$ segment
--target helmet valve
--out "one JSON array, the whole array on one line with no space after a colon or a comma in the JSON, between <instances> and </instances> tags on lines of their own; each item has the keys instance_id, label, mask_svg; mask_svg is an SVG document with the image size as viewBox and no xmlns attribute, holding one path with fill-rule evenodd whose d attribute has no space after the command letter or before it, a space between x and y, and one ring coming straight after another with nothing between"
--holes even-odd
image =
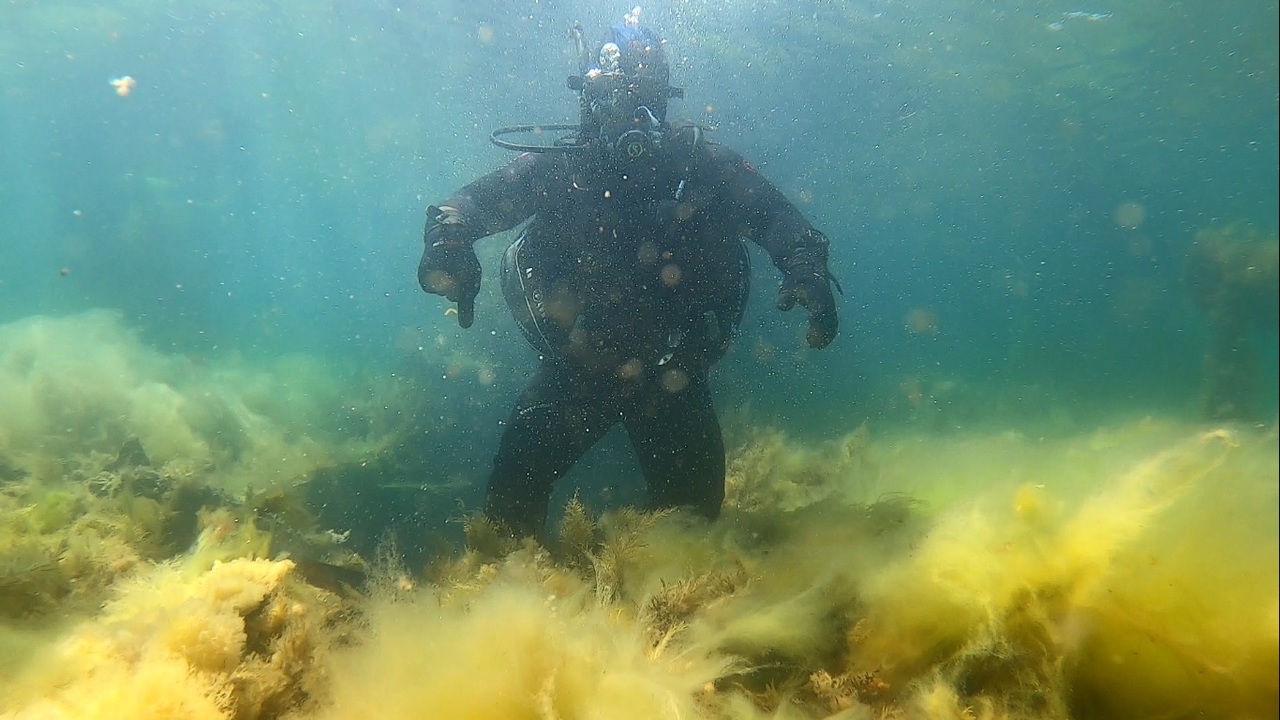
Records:
<instances>
[{"instance_id":1,"label":"helmet valve","mask_svg":"<svg viewBox=\"0 0 1280 720\"><path fill-rule=\"evenodd\" d=\"M621 67L621 49L616 43L608 42L601 47L599 54L598 63L599 73L616 73L620 71Z\"/></svg>"}]
</instances>

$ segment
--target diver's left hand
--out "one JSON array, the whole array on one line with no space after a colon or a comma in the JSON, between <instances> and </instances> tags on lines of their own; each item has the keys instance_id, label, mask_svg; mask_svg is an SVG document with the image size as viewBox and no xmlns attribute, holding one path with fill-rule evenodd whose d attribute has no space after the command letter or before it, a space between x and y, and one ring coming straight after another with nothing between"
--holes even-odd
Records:
<instances>
[{"instance_id":1,"label":"diver's left hand","mask_svg":"<svg viewBox=\"0 0 1280 720\"><path fill-rule=\"evenodd\" d=\"M809 326L806 339L811 348L820 349L829 345L838 333L839 324L829 278L826 273L806 272L801 271L785 274L778 296L777 306L780 311L789 311L797 302L809 312Z\"/></svg>"}]
</instances>

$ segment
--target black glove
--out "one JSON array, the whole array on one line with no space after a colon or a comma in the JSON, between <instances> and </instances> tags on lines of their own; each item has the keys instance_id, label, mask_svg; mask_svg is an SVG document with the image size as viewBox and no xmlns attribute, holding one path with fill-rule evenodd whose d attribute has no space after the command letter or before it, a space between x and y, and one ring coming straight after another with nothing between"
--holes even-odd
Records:
<instances>
[{"instance_id":1,"label":"black glove","mask_svg":"<svg viewBox=\"0 0 1280 720\"><path fill-rule=\"evenodd\" d=\"M479 291L482 273L480 264L473 248L473 239L467 236L461 225L451 216L432 209L432 218L428 220L424 235L425 247L418 271L419 282L424 291L446 297L449 301L457 303L457 315L459 326L465 329L470 327L474 320L474 301Z\"/></svg>"},{"instance_id":2,"label":"black glove","mask_svg":"<svg viewBox=\"0 0 1280 720\"><path fill-rule=\"evenodd\" d=\"M789 311L797 302L809 312L808 342L811 347L821 349L830 344L837 334L839 324L829 278L825 269L817 272L803 271L786 273L778 295L777 306L780 311Z\"/></svg>"}]
</instances>

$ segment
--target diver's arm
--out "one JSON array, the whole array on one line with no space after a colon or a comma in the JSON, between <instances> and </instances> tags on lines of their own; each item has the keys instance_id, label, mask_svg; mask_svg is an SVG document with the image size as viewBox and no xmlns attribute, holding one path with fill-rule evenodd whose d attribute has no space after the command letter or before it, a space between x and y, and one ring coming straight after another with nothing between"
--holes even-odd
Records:
<instances>
[{"instance_id":1,"label":"diver's arm","mask_svg":"<svg viewBox=\"0 0 1280 720\"><path fill-rule=\"evenodd\" d=\"M712 181L719 186L719 196L733 208L740 233L765 249L777 267L785 273L800 265L815 265L825 269L827 258L827 242L825 236L814 229L800 211L771 183L737 153L723 146L707 143L710 162L701 165L717 175Z\"/></svg>"},{"instance_id":2,"label":"diver's arm","mask_svg":"<svg viewBox=\"0 0 1280 720\"><path fill-rule=\"evenodd\" d=\"M808 344L820 349L829 344L838 332L838 319L830 286L834 279L828 268L829 242L778 189L735 152L721 146L709 144L710 166L719 176L724 201L738 213L740 233L764 248L783 275L777 303L779 310L790 310L797 302L809 311Z\"/></svg>"},{"instance_id":3,"label":"diver's arm","mask_svg":"<svg viewBox=\"0 0 1280 720\"><path fill-rule=\"evenodd\" d=\"M434 221L459 225L454 231L459 238L466 237L471 241L510 229L534 214L539 190L552 171L553 156L546 154L523 153L505 166L485 175L455 192L450 198L433 207L444 213L445 217L440 219L440 212L429 213L428 226Z\"/></svg>"},{"instance_id":4,"label":"diver's arm","mask_svg":"<svg viewBox=\"0 0 1280 720\"><path fill-rule=\"evenodd\" d=\"M476 240L514 227L534 213L537 192L547 174L549 160L527 153L518 157L506 166L487 175L464 187L443 203L429 207L424 233L424 250L418 271L419 282L424 291L442 296L457 304L457 320L462 329L470 327L474 318L474 301L479 291L482 271L473 246Z\"/></svg>"}]
</instances>

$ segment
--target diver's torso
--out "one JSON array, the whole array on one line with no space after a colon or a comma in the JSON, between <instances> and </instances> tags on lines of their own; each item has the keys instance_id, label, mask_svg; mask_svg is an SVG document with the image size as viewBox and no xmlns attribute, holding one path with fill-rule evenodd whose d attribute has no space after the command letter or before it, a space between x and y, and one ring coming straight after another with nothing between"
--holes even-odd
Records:
<instances>
[{"instance_id":1,"label":"diver's torso","mask_svg":"<svg viewBox=\"0 0 1280 720\"><path fill-rule=\"evenodd\" d=\"M746 254L722 203L715 202L715 190L698 181L683 158L666 157L658 165L627 171L582 172L571 159L560 159L554 175L561 178L559 193L549 186L523 238L522 258L526 274L537 277L538 293L557 336L561 330L562 353L605 368L638 362L652 365L685 353L712 355L710 362L717 360L741 316L749 273Z\"/></svg>"}]
</instances>

